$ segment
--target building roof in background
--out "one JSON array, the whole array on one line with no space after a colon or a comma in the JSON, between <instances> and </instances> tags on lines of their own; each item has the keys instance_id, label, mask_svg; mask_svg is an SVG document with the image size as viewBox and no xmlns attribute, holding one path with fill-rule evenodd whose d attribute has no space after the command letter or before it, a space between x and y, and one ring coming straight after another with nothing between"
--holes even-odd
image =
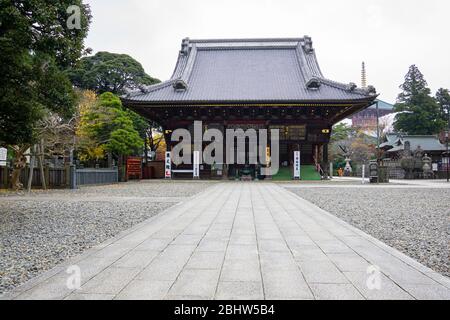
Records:
<instances>
[{"instance_id":1,"label":"building roof in background","mask_svg":"<svg viewBox=\"0 0 450 320\"><path fill-rule=\"evenodd\" d=\"M320 70L310 36L301 38L202 40L191 40L187 38L183 40L174 72L170 79L161 83L145 87L141 90L129 93L123 97L124 101L140 103L201 102L241 102L284 101L290 102L299 101L347 101L372 99L376 96L375 89L371 87L362 89L351 83L345 84L326 79Z\"/></svg>"},{"instance_id":2,"label":"building roof in background","mask_svg":"<svg viewBox=\"0 0 450 320\"><path fill-rule=\"evenodd\" d=\"M380 143L380 148L386 148L388 153L401 151L404 150L405 142L409 140L410 146L410 150L413 151L419 148L419 147L426 152L427 151L445 151L446 147L442 144L440 142L437 136L431 135L403 135L395 133L390 133L386 135L387 141L381 144Z\"/></svg>"},{"instance_id":3,"label":"building roof in background","mask_svg":"<svg viewBox=\"0 0 450 320\"><path fill-rule=\"evenodd\" d=\"M379 99L374 100L377 101L378 101L378 108L381 110L391 110L393 112L394 105ZM376 109L376 104L372 104L368 109Z\"/></svg>"}]
</instances>

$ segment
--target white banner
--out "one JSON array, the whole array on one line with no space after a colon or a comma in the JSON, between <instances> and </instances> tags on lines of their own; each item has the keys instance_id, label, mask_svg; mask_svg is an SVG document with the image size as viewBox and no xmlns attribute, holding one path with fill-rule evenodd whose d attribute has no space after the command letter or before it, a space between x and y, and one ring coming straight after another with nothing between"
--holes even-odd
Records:
<instances>
[{"instance_id":1,"label":"white banner","mask_svg":"<svg viewBox=\"0 0 450 320\"><path fill-rule=\"evenodd\" d=\"M301 164L300 157L300 151L294 151L294 179L300 179L300 168Z\"/></svg>"},{"instance_id":2,"label":"white banner","mask_svg":"<svg viewBox=\"0 0 450 320\"><path fill-rule=\"evenodd\" d=\"M198 151L193 151L193 178L199 178L200 168L200 152Z\"/></svg>"},{"instance_id":3,"label":"white banner","mask_svg":"<svg viewBox=\"0 0 450 320\"><path fill-rule=\"evenodd\" d=\"M165 157L165 178L170 179L171 177L171 154L170 152L166 152Z\"/></svg>"},{"instance_id":4,"label":"white banner","mask_svg":"<svg viewBox=\"0 0 450 320\"><path fill-rule=\"evenodd\" d=\"M7 154L7 149L2 147L0 147L0 166L6 166Z\"/></svg>"}]
</instances>

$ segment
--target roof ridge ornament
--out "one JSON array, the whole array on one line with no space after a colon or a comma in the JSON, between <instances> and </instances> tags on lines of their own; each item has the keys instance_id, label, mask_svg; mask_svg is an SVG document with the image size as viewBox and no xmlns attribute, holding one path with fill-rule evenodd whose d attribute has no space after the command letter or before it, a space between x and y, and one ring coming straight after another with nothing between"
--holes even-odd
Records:
<instances>
[{"instance_id":1,"label":"roof ridge ornament","mask_svg":"<svg viewBox=\"0 0 450 320\"><path fill-rule=\"evenodd\" d=\"M307 89L310 90L317 90L319 89L321 85L321 81L320 79L316 77L312 77L311 80L310 78L306 84Z\"/></svg>"},{"instance_id":2,"label":"roof ridge ornament","mask_svg":"<svg viewBox=\"0 0 450 320\"><path fill-rule=\"evenodd\" d=\"M353 92L351 91L355 91L356 88L357 90L357 86L354 82L350 82L348 85L348 91Z\"/></svg>"},{"instance_id":3,"label":"roof ridge ornament","mask_svg":"<svg viewBox=\"0 0 450 320\"><path fill-rule=\"evenodd\" d=\"M187 55L188 53L189 45L189 41L190 41L189 37L187 37L182 40L182 41L180 53L183 55Z\"/></svg>"},{"instance_id":4,"label":"roof ridge ornament","mask_svg":"<svg viewBox=\"0 0 450 320\"><path fill-rule=\"evenodd\" d=\"M186 82L181 79L176 79L173 83L173 88L178 92L182 91L186 91L187 90L187 86Z\"/></svg>"},{"instance_id":5,"label":"roof ridge ornament","mask_svg":"<svg viewBox=\"0 0 450 320\"><path fill-rule=\"evenodd\" d=\"M304 39L303 44L303 48L306 53L310 53L314 51L313 46L312 38L309 36L305 35L303 39Z\"/></svg>"}]
</instances>

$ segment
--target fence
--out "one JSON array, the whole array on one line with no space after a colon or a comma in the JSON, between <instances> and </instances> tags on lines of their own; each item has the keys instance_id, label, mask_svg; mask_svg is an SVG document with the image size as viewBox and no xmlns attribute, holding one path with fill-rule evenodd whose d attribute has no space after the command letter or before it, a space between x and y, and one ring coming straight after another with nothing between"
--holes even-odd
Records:
<instances>
[{"instance_id":1,"label":"fence","mask_svg":"<svg viewBox=\"0 0 450 320\"><path fill-rule=\"evenodd\" d=\"M91 168L85 169L75 169L76 181L76 185L104 184L117 183L118 181L118 168L107 169Z\"/></svg>"},{"instance_id":2,"label":"fence","mask_svg":"<svg viewBox=\"0 0 450 320\"><path fill-rule=\"evenodd\" d=\"M46 166L44 169L44 175L47 188L75 188L81 185L105 184L118 183L118 168L112 168L105 169L99 168L88 168L78 169L68 166L60 168L53 168ZM6 167L0 167L0 188L9 188L11 183L11 176L13 169ZM40 168L34 168L33 171L32 187L42 187L41 171ZM29 166L21 170L20 180L26 188L30 171Z\"/></svg>"}]
</instances>

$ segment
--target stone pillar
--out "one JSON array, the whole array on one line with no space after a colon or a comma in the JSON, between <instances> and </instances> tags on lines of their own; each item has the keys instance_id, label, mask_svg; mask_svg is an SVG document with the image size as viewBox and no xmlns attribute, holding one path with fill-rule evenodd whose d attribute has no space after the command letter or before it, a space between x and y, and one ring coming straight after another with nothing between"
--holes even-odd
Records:
<instances>
[{"instance_id":1,"label":"stone pillar","mask_svg":"<svg viewBox=\"0 0 450 320\"><path fill-rule=\"evenodd\" d=\"M69 167L70 173L70 189L77 189L76 173L76 169L75 165L70 165L70 169Z\"/></svg>"}]
</instances>

